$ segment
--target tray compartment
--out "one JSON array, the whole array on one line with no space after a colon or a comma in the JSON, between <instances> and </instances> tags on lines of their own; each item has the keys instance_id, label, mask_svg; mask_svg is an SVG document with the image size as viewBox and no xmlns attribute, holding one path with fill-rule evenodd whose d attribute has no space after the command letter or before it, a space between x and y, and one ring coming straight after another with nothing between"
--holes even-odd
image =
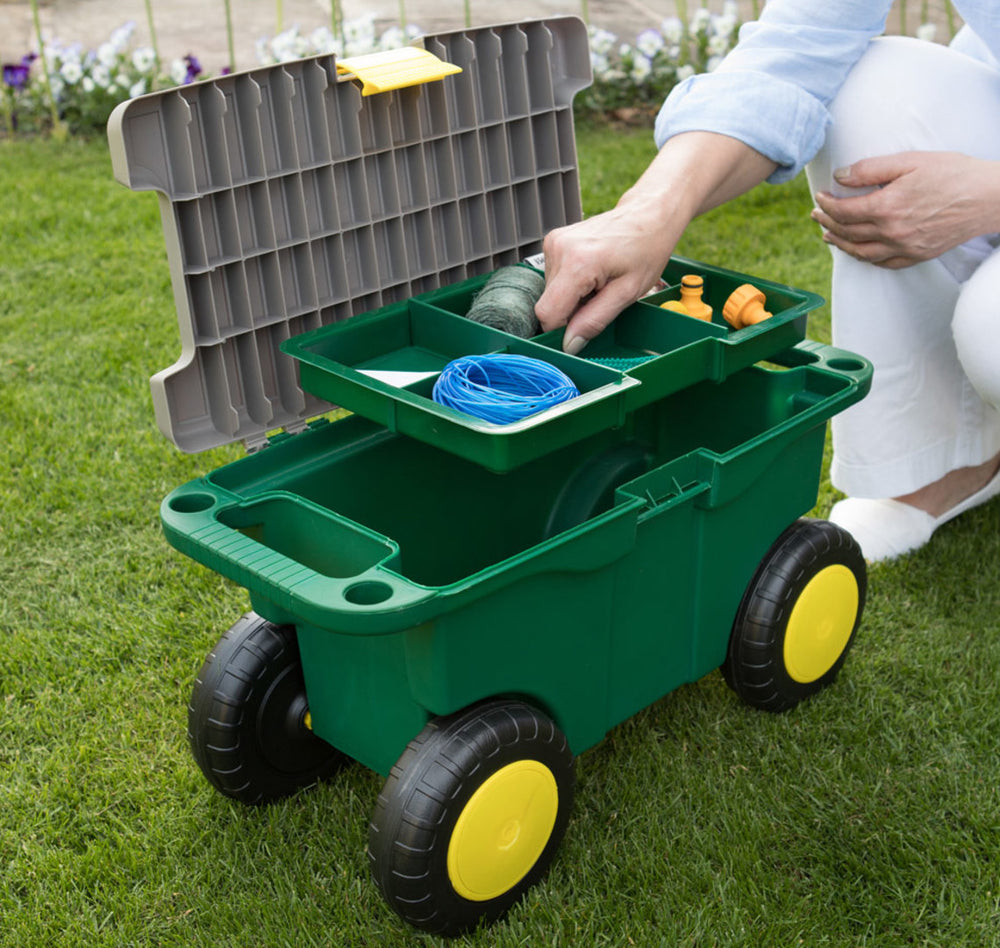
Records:
<instances>
[{"instance_id":1,"label":"tray compartment","mask_svg":"<svg viewBox=\"0 0 1000 948\"><path fill-rule=\"evenodd\" d=\"M322 507L293 494L276 494L220 511L218 518L220 523L289 558L324 576L336 578L354 577L380 564L391 562L396 553L396 546L385 538Z\"/></svg>"},{"instance_id":2,"label":"tray compartment","mask_svg":"<svg viewBox=\"0 0 1000 948\"><path fill-rule=\"evenodd\" d=\"M417 298L288 340L281 348L299 360L302 387L321 399L342 405L391 429L417 438L495 470L506 470L607 427L619 427L623 420L625 390L639 383L615 370L567 355L476 323ZM495 425L437 404L430 398L437 375L452 360L469 354L511 353L543 359L565 372L581 392L578 397L507 426ZM394 379L380 373L423 373L423 377ZM473 291L465 287L460 298L466 300ZM454 303L454 295L444 294Z\"/></svg>"}]
</instances>

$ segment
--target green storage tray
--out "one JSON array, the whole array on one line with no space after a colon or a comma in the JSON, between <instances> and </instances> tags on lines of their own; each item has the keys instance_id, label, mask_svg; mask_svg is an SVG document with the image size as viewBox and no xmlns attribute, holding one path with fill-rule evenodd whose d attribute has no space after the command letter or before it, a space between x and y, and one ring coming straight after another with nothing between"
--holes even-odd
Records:
<instances>
[{"instance_id":1,"label":"green storage tray","mask_svg":"<svg viewBox=\"0 0 1000 948\"><path fill-rule=\"evenodd\" d=\"M342 405L396 432L409 435L495 471L505 471L599 431L621 426L628 410L627 393L642 383L615 369L577 358L468 320L417 298L342 323L295 337L282 343L282 350L300 360L300 382L304 389L331 403ZM581 393L578 397L508 425L498 425L435 403L431 394L435 380L448 362L465 354L513 354L542 359L568 374Z\"/></svg>"},{"instance_id":2,"label":"green storage tray","mask_svg":"<svg viewBox=\"0 0 1000 948\"><path fill-rule=\"evenodd\" d=\"M562 329L526 341L463 318L488 276L477 277L285 340L280 350L300 361L300 385L308 392L386 426L497 471L505 471L606 428L620 426L629 412L703 380L721 381L742 368L771 357L803 339L807 313L823 301L818 295L682 258L673 258L664 274L665 289L632 305L576 358L561 352ZM511 352L545 360L567 373L580 390L581 396L510 425L496 425L438 404L430 397L435 379L448 362L464 355ZM721 318L722 303L737 286L750 282L764 291L773 317L755 326L733 331ZM681 276L690 272L704 277L706 301L716 310L712 323L660 308L660 302L678 297Z\"/></svg>"}]
</instances>

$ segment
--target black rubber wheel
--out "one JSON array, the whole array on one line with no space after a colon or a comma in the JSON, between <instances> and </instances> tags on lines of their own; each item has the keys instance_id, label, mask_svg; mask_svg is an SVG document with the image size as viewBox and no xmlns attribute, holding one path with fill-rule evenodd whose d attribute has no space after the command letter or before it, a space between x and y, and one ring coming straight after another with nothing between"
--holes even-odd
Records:
<instances>
[{"instance_id":1,"label":"black rubber wheel","mask_svg":"<svg viewBox=\"0 0 1000 948\"><path fill-rule=\"evenodd\" d=\"M866 564L858 545L850 534L828 521L801 519L786 530L766 554L744 596L733 627L723 673L728 683L744 701L755 707L776 712L787 710L834 681L850 649L864 608L867 584Z\"/></svg>"},{"instance_id":2,"label":"black rubber wheel","mask_svg":"<svg viewBox=\"0 0 1000 948\"><path fill-rule=\"evenodd\" d=\"M569 819L575 788L574 761L564 735L547 717L521 701L496 699L430 722L409 745L389 774L370 823L368 853L376 883L390 906L407 922L430 932L453 935L499 918L543 876L555 854Z\"/></svg>"},{"instance_id":3,"label":"black rubber wheel","mask_svg":"<svg viewBox=\"0 0 1000 948\"><path fill-rule=\"evenodd\" d=\"M251 805L280 799L331 774L344 759L340 752L313 734L307 724L308 707L294 626L278 626L253 613L247 613L226 632L202 666L195 683L188 710L188 739L195 760L209 782L221 793Z\"/></svg>"},{"instance_id":4,"label":"black rubber wheel","mask_svg":"<svg viewBox=\"0 0 1000 948\"><path fill-rule=\"evenodd\" d=\"M611 508L616 488L648 471L650 464L650 452L638 442L628 441L608 448L589 458L573 472L560 491L549 514L543 533L544 538L549 538L586 521Z\"/></svg>"}]
</instances>

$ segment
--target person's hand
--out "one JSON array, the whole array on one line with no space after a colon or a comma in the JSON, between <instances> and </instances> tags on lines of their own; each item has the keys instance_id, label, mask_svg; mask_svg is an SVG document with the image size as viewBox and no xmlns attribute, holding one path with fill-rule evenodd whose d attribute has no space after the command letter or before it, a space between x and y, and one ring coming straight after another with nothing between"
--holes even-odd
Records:
<instances>
[{"instance_id":1,"label":"person's hand","mask_svg":"<svg viewBox=\"0 0 1000 948\"><path fill-rule=\"evenodd\" d=\"M988 161L953 152L907 152L860 160L833 173L838 184L852 188L875 188L867 193L837 198L828 192L818 192L812 218L822 226L824 240L855 258L895 270L934 258L978 235L1000 231L1000 162Z\"/></svg>"},{"instance_id":2,"label":"person's hand","mask_svg":"<svg viewBox=\"0 0 1000 948\"><path fill-rule=\"evenodd\" d=\"M686 132L667 140L636 184L624 194L614 209L578 223L551 231L544 240L546 288L534 309L544 331L566 326L562 348L575 356L624 309L655 286L687 224L697 215L743 192L766 178L777 165L735 138L710 132Z\"/></svg>"},{"instance_id":3,"label":"person's hand","mask_svg":"<svg viewBox=\"0 0 1000 948\"><path fill-rule=\"evenodd\" d=\"M600 333L624 309L645 293L656 283L665 267L677 237L668 224L625 201L614 209L576 224L550 231L543 242L547 287L534 308L541 326L547 331L566 325L563 349L576 355L588 341Z\"/></svg>"}]
</instances>

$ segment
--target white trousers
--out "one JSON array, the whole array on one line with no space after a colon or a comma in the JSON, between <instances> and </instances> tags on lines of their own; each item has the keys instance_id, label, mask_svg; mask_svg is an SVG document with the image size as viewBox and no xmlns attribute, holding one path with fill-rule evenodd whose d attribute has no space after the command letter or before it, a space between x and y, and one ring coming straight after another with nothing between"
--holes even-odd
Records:
<instances>
[{"instance_id":1,"label":"white trousers","mask_svg":"<svg viewBox=\"0 0 1000 948\"><path fill-rule=\"evenodd\" d=\"M833 344L866 355L876 367L870 396L833 419L832 484L850 496L878 498L903 495L934 481L955 468L983 463L1000 451L1000 250L1000 234L977 238L935 259L903 270L889 270L857 261L834 247L831 296ZM949 47L902 37L876 39L850 75L831 108L833 121L824 146L807 171L811 188L841 195L860 192L835 184L831 172L863 158L910 150L955 151L1000 162L1000 66L967 27Z\"/></svg>"}]
</instances>

